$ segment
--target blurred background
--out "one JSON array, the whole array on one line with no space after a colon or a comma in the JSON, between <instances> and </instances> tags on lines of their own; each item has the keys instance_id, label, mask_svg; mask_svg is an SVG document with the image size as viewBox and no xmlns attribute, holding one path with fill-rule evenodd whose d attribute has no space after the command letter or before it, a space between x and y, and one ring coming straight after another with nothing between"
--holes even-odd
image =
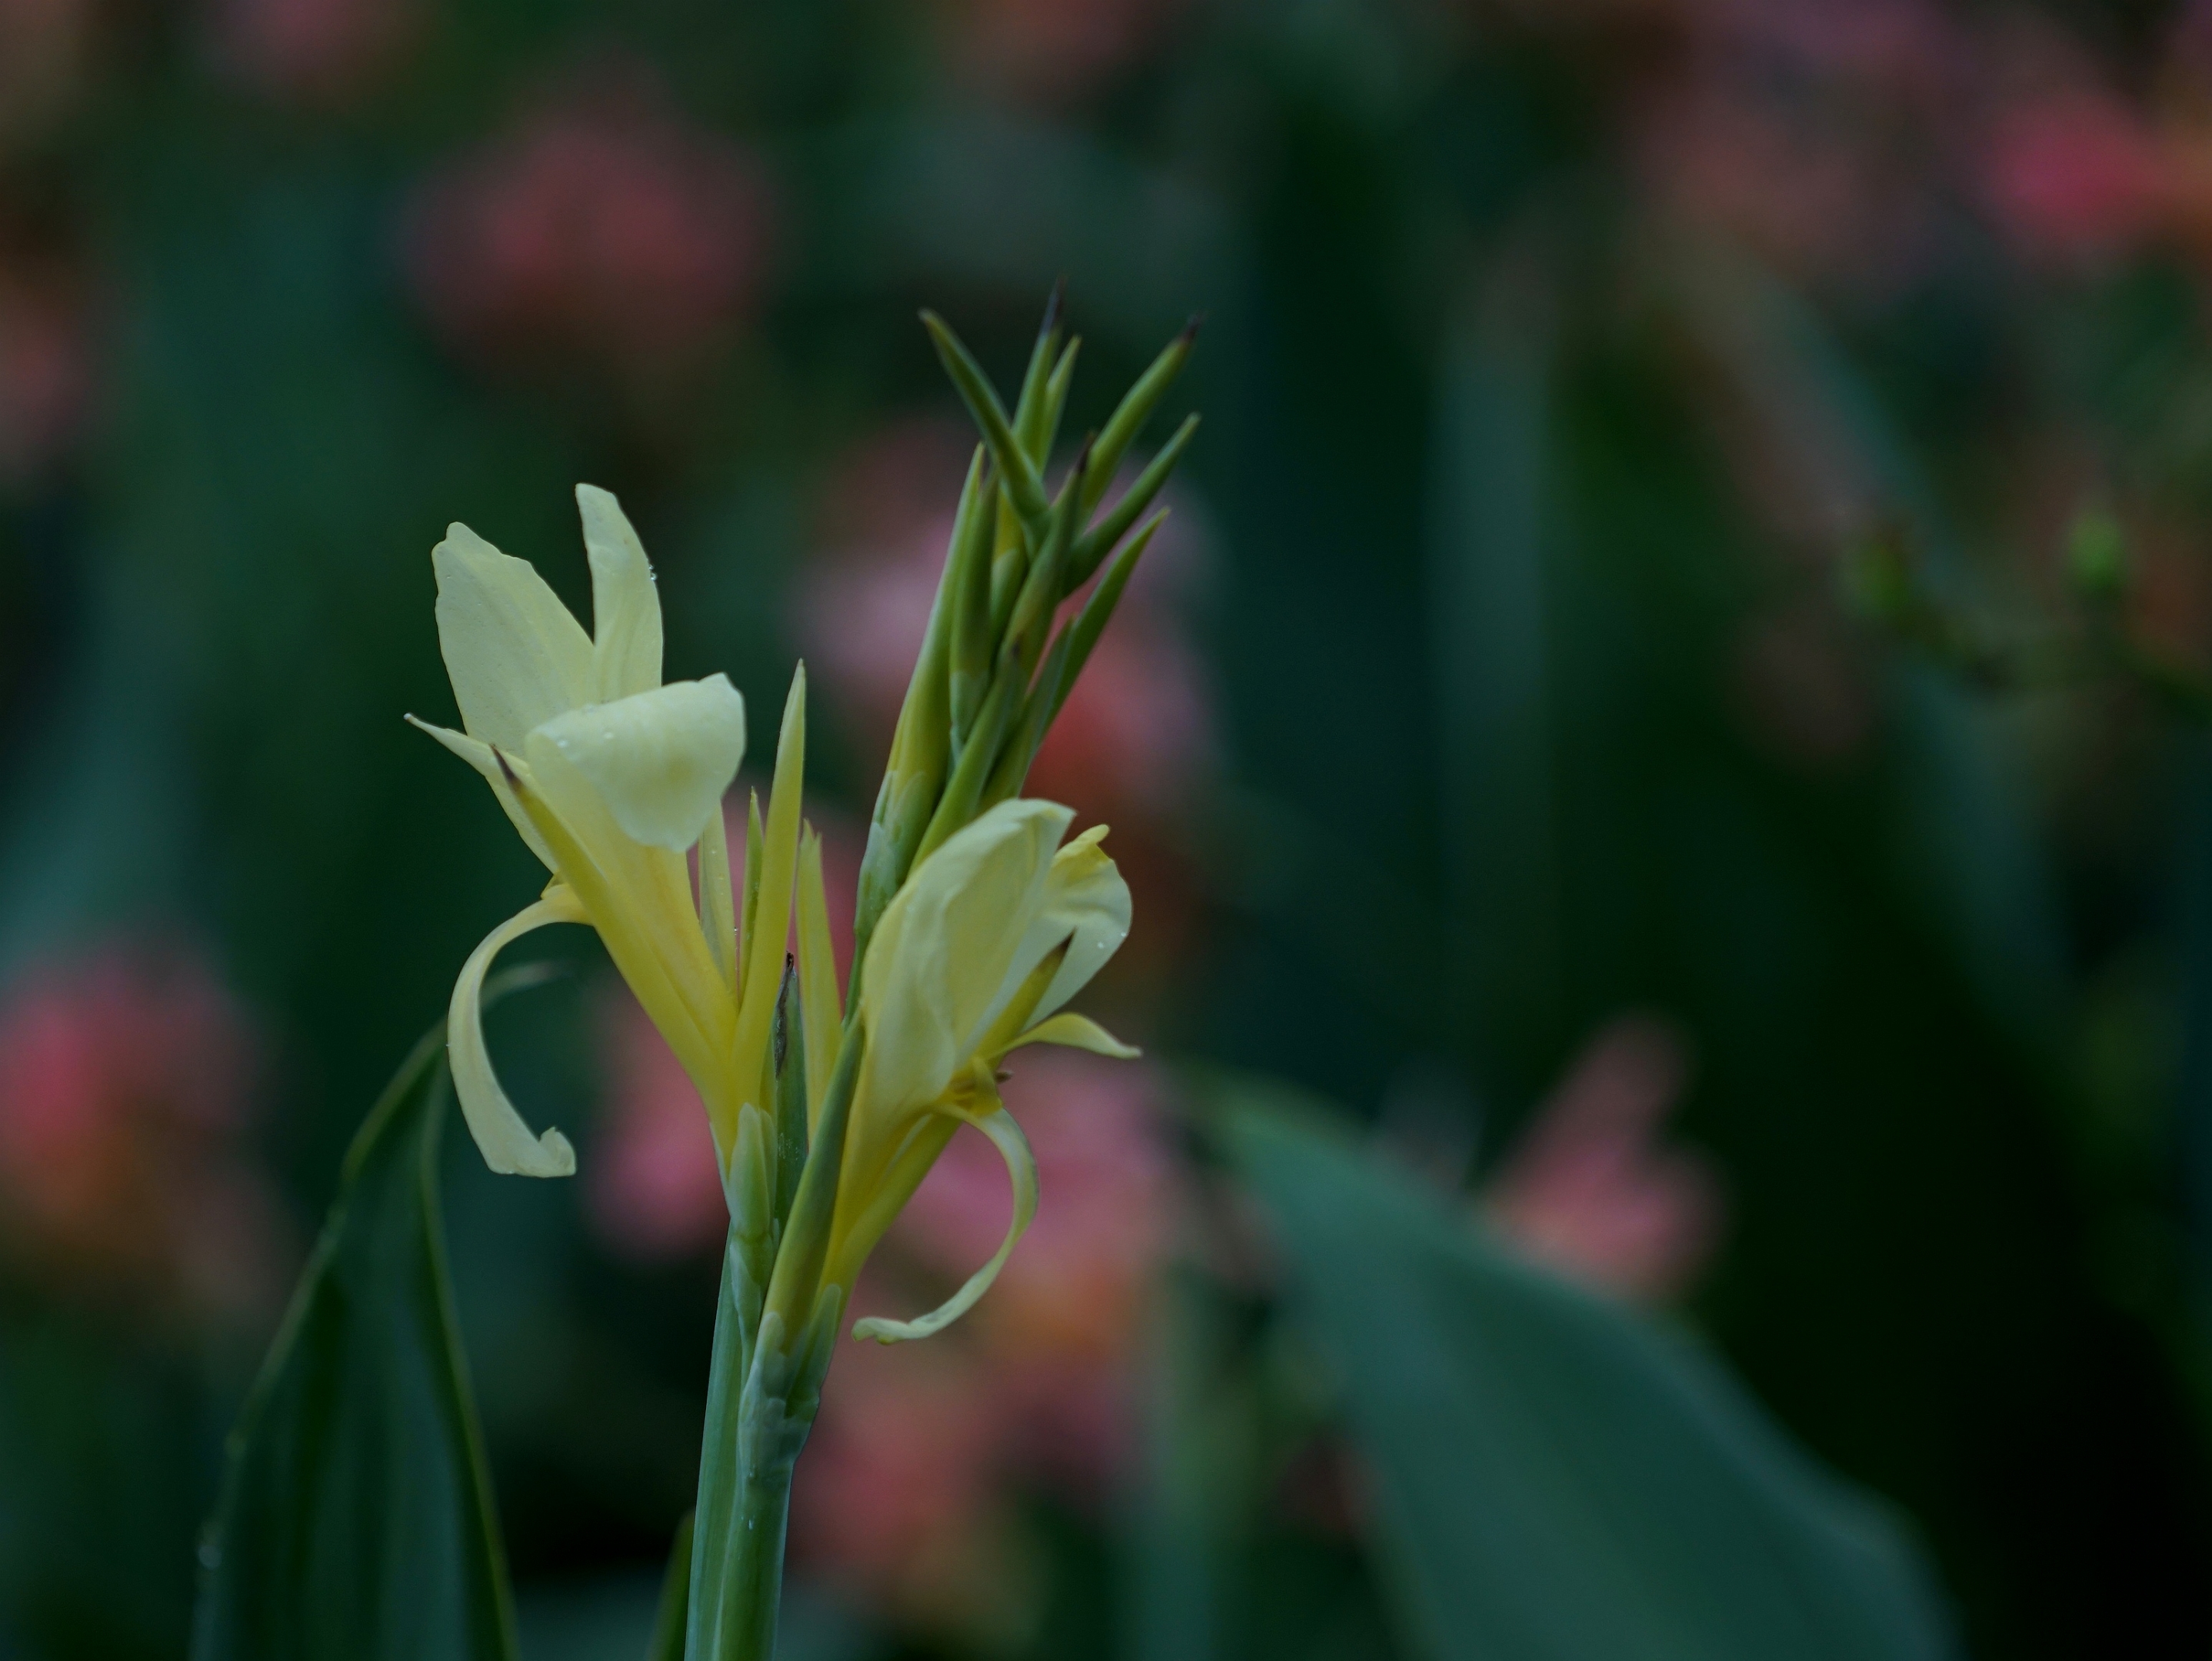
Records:
<instances>
[{"instance_id":1,"label":"blurred background","mask_svg":"<svg viewBox=\"0 0 2212 1661\"><path fill-rule=\"evenodd\" d=\"M1324 1094L1527 1253L1699 1331L1812 1450L1913 1519L1979 1657L2203 1656L2212 1618L2212 737L2137 676L1993 690L1868 624L1838 580L1869 536L1902 536L1948 605L2024 639L2077 626L2064 549L2085 506L2121 528L2133 576L2116 626L2169 677L2212 672L2212 5L1625 0L0 0L0 1657L181 1657L197 1538L230 1422L364 1112L483 933L536 892L538 870L479 783L399 718L449 719L428 550L459 518L585 603L573 482L617 490L659 567L673 676L728 670L765 726L799 654L816 690L811 808L846 893L970 442L913 313L939 309L1010 389L1055 277L1085 345L1068 427L1079 433L1194 310L1205 330L1169 411L1205 413L1170 524L1041 761L1032 786L1106 822L1137 896L1137 931L1092 1003L1154 1059L1028 1061L1007 1088L1042 1164L1043 1212L996 1292L941 1341L843 1354L799 1482L791 1646L808 1658L1395 1657L1362 1479L1247 1220L1210 1170L1182 1100L1188 1063L1259 1069ZM574 1183L495 1179L454 1133L447 1195L463 1311L533 1659L636 1655L696 1464L721 1219L704 1123L678 1070L586 937L567 977L501 1010L492 1041L514 1094L580 1146ZM957 1143L885 1251L865 1299L909 1310L987 1255L1007 1204L988 1148Z\"/></svg>"}]
</instances>

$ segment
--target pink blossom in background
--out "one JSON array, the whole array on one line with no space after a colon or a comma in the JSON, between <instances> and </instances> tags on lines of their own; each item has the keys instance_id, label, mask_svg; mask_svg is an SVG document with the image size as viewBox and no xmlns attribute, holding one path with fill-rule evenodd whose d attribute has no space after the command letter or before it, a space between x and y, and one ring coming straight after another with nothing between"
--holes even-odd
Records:
<instances>
[{"instance_id":1,"label":"pink blossom in background","mask_svg":"<svg viewBox=\"0 0 2212 1661\"><path fill-rule=\"evenodd\" d=\"M603 1074L609 1082L605 1123L582 1168L588 1215L603 1239L623 1255L645 1262L705 1255L718 1248L726 1232L728 1219L705 1107L686 1072L626 986L611 981L605 989L597 1015Z\"/></svg>"},{"instance_id":2,"label":"pink blossom in background","mask_svg":"<svg viewBox=\"0 0 2212 1661\"><path fill-rule=\"evenodd\" d=\"M276 100L307 105L338 106L368 93L396 63L414 34L417 20L410 0L214 0L209 24L218 63L235 79Z\"/></svg>"},{"instance_id":3,"label":"pink blossom in background","mask_svg":"<svg viewBox=\"0 0 2212 1661\"><path fill-rule=\"evenodd\" d=\"M278 1292L279 1214L265 1179L241 1146L254 1047L243 1015L204 962L178 949L122 944L77 961L42 963L22 974L0 1003L0 1250L39 1276L143 1302L238 1315L266 1310Z\"/></svg>"},{"instance_id":4,"label":"pink blossom in background","mask_svg":"<svg viewBox=\"0 0 2212 1661\"><path fill-rule=\"evenodd\" d=\"M928 618L969 451L957 428L916 421L890 429L849 460L824 494L834 507L826 549L803 577L797 597L797 629L820 682L879 747L886 748ZM1066 803L1093 820L1173 819L1212 765L1216 743L1200 658L1182 616L1205 551L1182 514L1170 518L1138 573L1037 758L1029 792Z\"/></svg>"},{"instance_id":5,"label":"pink blossom in background","mask_svg":"<svg viewBox=\"0 0 2212 1661\"><path fill-rule=\"evenodd\" d=\"M1987 147L1986 189L1998 221L2024 246L2034 252L2069 256L2126 252L2156 227L2166 201L2166 155L2159 138L2142 114L2109 94L2082 86L2064 89L2004 111L1993 124Z\"/></svg>"},{"instance_id":6,"label":"pink blossom in background","mask_svg":"<svg viewBox=\"0 0 2212 1661\"><path fill-rule=\"evenodd\" d=\"M505 361L546 351L611 365L676 368L730 337L750 315L765 277L769 241L768 194L758 167L738 146L682 120L647 92L566 102L530 114L503 136L450 163L422 187L410 216L405 243L406 266L416 295L442 332L464 349Z\"/></svg>"},{"instance_id":7,"label":"pink blossom in background","mask_svg":"<svg viewBox=\"0 0 2212 1661\"><path fill-rule=\"evenodd\" d=\"M1838 278L1880 291L1897 288L1923 269L1935 248L1937 170L1950 104L1972 64L1964 43L1940 13L1921 0L1874 0L1842 8L1810 0L1686 0L1674 8L1664 45L1640 52L1642 89L1628 100L1635 159L1656 201L1694 223L1722 230L1799 278Z\"/></svg>"},{"instance_id":8,"label":"pink blossom in background","mask_svg":"<svg viewBox=\"0 0 2212 1661\"><path fill-rule=\"evenodd\" d=\"M1686 1064L1680 1042L1669 1028L1646 1019L1616 1021L1592 1041L1484 1191L1482 1208L1500 1234L1530 1257L1573 1277L1633 1299L1662 1299L1681 1290L1701 1268L1717 1240L1720 1219L1719 1188L1711 1170L1695 1155L1662 1146L1659 1133L1685 1088Z\"/></svg>"},{"instance_id":9,"label":"pink blossom in background","mask_svg":"<svg viewBox=\"0 0 2212 1661\"><path fill-rule=\"evenodd\" d=\"M0 482L24 481L42 473L66 456L85 428L93 401L94 372L87 303L77 282L55 262L9 257L0 251Z\"/></svg>"}]
</instances>

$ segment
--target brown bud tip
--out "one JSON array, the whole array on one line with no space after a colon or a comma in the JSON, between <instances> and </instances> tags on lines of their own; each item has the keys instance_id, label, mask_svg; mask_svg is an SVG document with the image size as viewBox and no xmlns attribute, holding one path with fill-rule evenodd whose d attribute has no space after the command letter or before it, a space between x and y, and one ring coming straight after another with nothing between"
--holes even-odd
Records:
<instances>
[{"instance_id":1,"label":"brown bud tip","mask_svg":"<svg viewBox=\"0 0 2212 1661\"><path fill-rule=\"evenodd\" d=\"M1061 324L1067 277L1064 273L1056 279L1048 297L1040 329L1040 336L1049 336L1058 330Z\"/></svg>"},{"instance_id":2,"label":"brown bud tip","mask_svg":"<svg viewBox=\"0 0 2212 1661\"><path fill-rule=\"evenodd\" d=\"M1193 313L1177 336L1178 343L1188 348L1194 343L1205 319L1205 313Z\"/></svg>"}]
</instances>

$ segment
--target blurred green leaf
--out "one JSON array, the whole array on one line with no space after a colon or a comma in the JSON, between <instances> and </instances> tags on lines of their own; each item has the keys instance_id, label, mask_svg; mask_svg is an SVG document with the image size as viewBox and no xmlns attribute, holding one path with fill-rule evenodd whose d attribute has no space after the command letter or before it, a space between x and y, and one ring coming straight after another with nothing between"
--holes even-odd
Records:
<instances>
[{"instance_id":1,"label":"blurred green leaf","mask_svg":"<svg viewBox=\"0 0 2212 1661\"><path fill-rule=\"evenodd\" d=\"M1370 1463L1379 1519L1409 1624L1429 1655L1516 1661L1937 1657L1952 1650L1935 1590L1911 1549L1875 1506L1814 1464L1711 1359L1650 1322L1522 1264L1486 1243L1475 1226L1356 1149L1298 1100L1247 1086L1236 1091L1224 1123L1232 1158L1272 1213L1291 1270L1292 1295L1343 1385L1349 1422Z\"/></svg>"},{"instance_id":2,"label":"blurred green leaf","mask_svg":"<svg viewBox=\"0 0 2212 1661\"><path fill-rule=\"evenodd\" d=\"M442 1023L419 1044L356 1135L324 1232L231 1440L225 1489L202 1549L203 1580L193 1651L196 1661L512 1661L517 1647L503 1553L450 1291L440 1209L438 1159L448 1091Z\"/></svg>"}]
</instances>

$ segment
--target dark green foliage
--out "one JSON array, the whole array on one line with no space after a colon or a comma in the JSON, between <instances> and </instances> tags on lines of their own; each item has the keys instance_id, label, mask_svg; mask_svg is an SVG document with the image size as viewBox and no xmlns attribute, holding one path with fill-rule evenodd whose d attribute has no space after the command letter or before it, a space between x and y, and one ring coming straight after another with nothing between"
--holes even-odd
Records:
<instances>
[{"instance_id":1,"label":"dark green foliage","mask_svg":"<svg viewBox=\"0 0 2212 1661\"><path fill-rule=\"evenodd\" d=\"M196 1621L194 1661L511 1661L517 1650L504 1557L449 1288L440 1210L438 1155L450 1092L441 1026L419 1045L357 1134L322 1237L232 1440L226 1490L201 1550L205 1577Z\"/></svg>"},{"instance_id":2,"label":"dark green foliage","mask_svg":"<svg viewBox=\"0 0 2212 1661\"><path fill-rule=\"evenodd\" d=\"M1244 1088L1233 1093L1224 1130L1236 1161L1271 1214L1291 1271L1292 1304L1310 1327L1340 1384L1345 1410L1373 1476L1382 1537L1419 1650L1432 1656L1496 1661L1924 1661L1952 1652L1928 1577L1890 1519L1814 1464L1705 1355L1659 1326L1505 1255L1471 1223L1366 1156L1289 1098Z\"/></svg>"}]
</instances>

